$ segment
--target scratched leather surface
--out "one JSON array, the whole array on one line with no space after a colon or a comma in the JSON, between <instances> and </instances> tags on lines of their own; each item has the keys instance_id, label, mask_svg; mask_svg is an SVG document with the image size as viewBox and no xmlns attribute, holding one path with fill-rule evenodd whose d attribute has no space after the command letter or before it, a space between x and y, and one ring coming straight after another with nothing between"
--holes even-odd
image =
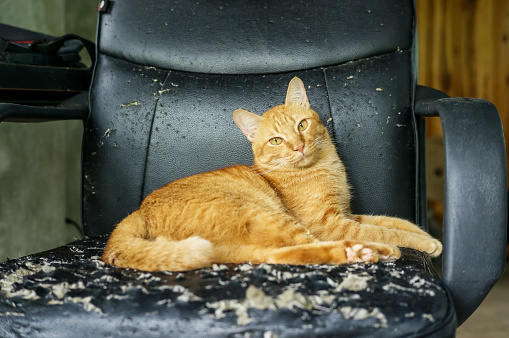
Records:
<instances>
[{"instance_id":1,"label":"scratched leather surface","mask_svg":"<svg viewBox=\"0 0 509 338\"><path fill-rule=\"evenodd\" d=\"M151 0L133 4L127 1L113 1L107 13L101 13L99 31L100 47L102 52L113 57L160 68L197 73L230 74L261 74L278 73L333 65L390 52L399 49L409 49L412 44L413 10L411 1L349 0L322 0L318 3L311 1L282 0L278 1L266 0L251 1L242 0L165 1Z\"/></svg>"},{"instance_id":2,"label":"scratched leather surface","mask_svg":"<svg viewBox=\"0 0 509 338\"><path fill-rule=\"evenodd\" d=\"M340 156L344 162L353 193L352 208L355 213L391 215L414 221L418 218L416 209L418 164L416 160L416 127L412 109L412 84L408 67L412 59L412 52L400 50L339 65L280 74L238 75L221 75L197 74L143 66L104 55L99 55L91 103L92 113L85 126L83 161L83 219L85 235L93 236L110 233L117 223L139 207L143 198L152 191L178 178L235 164L252 165L252 152L250 143L234 123L232 116L233 111L240 108L261 114L272 107L283 103L289 81L296 75L303 80L311 106L319 115L333 136Z\"/></svg>"},{"instance_id":3,"label":"scratched leather surface","mask_svg":"<svg viewBox=\"0 0 509 338\"><path fill-rule=\"evenodd\" d=\"M332 266L241 265L217 265L211 268L181 273L158 272L152 273L108 266L98 259L106 242L105 236L77 241L53 250L0 264L0 337L28 336L33 337L61 336L73 332L83 337L100 336L122 337L151 336L182 337L222 337L226 336L251 337L375 336L388 337L431 333L450 320L449 306L450 298L430 269L430 262L419 252L407 249L403 250L403 258L395 263L369 264L356 264L336 267Z\"/></svg>"},{"instance_id":4,"label":"scratched leather surface","mask_svg":"<svg viewBox=\"0 0 509 338\"><path fill-rule=\"evenodd\" d=\"M85 235L94 236L110 233L116 223L138 208L143 197L155 189L177 178L234 164L252 164L250 144L233 123L232 112L240 107L260 114L274 106L283 103L288 83L294 75L304 80L312 108L319 113L334 135L338 150L346 166L353 192L353 210L358 213L381 214L401 217L415 221L421 218L416 207L418 164L416 158L416 122L412 111L413 95L416 79L414 68L414 3L408 0L342 0L324 0L319 3L289 0L234 1L226 0L182 1L147 0L140 3L125 1L110 1L106 12L100 13L98 25L98 54L90 96L90 115L85 124L83 151L83 223Z\"/></svg>"}]
</instances>

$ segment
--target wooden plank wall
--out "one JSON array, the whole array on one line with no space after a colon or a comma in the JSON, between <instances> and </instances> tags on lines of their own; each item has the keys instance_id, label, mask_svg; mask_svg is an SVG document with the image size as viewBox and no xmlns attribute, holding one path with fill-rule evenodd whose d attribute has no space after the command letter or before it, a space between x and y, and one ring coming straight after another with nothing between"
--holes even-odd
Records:
<instances>
[{"instance_id":1,"label":"wooden plank wall","mask_svg":"<svg viewBox=\"0 0 509 338\"><path fill-rule=\"evenodd\" d=\"M417 7L419 60L419 84L433 87L439 89L452 96L483 98L493 102L499 111L505 130L506 144L509 144L509 10L509 0L416 0ZM440 120L433 118L427 125L428 136L441 134Z\"/></svg>"}]
</instances>

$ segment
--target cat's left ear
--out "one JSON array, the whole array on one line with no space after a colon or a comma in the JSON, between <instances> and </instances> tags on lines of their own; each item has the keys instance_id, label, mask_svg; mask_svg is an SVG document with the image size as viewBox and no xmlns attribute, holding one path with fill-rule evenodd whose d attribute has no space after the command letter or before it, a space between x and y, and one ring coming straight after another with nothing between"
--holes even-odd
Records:
<instances>
[{"instance_id":1,"label":"cat's left ear","mask_svg":"<svg viewBox=\"0 0 509 338\"><path fill-rule=\"evenodd\" d=\"M256 139L256 133L258 126L262 119L261 116L255 114L245 110L239 109L234 111L233 116L234 121L244 134L251 143Z\"/></svg>"},{"instance_id":2,"label":"cat's left ear","mask_svg":"<svg viewBox=\"0 0 509 338\"><path fill-rule=\"evenodd\" d=\"M310 107L304 85L302 81L298 77L294 77L290 82L288 88L285 102L285 106L292 104L297 104L301 105L304 109L309 109Z\"/></svg>"}]
</instances>

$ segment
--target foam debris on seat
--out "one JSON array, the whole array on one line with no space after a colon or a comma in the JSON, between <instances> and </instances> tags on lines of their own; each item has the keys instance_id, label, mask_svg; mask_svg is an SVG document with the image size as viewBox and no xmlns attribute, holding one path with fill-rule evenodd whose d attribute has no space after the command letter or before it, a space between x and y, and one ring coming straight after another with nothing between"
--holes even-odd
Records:
<instances>
[{"instance_id":1,"label":"foam debris on seat","mask_svg":"<svg viewBox=\"0 0 509 338\"><path fill-rule=\"evenodd\" d=\"M8 323L37 312L41 322L53 320L60 313L67 312L73 319L73 325L78 328L85 323L80 316L95 316L98 324L94 329L97 334L121 332L127 336L142 332L169 332L176 336L185 334L196 335L207 332L211 337L225 330L232 334L263 332L278 337L308 332L335 333L347 333L354 330L366 333L383 329L390 335L395 320L426 324L435 320L435 316L447 316L439 310L446 308L443 304L447 299L432 273L423 265L414 267L420 253L403 249L403 259L396 262L376 264L357 264L341 266L322 265L298 266L259 264L215 264L210 268L186 272L147 272L109 266L99 259L106 241L105 237L81 240L45 253L0 263L0 317ZM405 309L403 318L394 318L390 312ZM135 321L129 314L134 312L141 314ZM398 303L392 303L395 294L398 294ZM0 325L2 335L7 328ZM130 305L129 313L123 304ZM200 321L196 326L188 324ZM286 328L282 329L281 323L285 323Z\"/></svg>"}]
</instances>

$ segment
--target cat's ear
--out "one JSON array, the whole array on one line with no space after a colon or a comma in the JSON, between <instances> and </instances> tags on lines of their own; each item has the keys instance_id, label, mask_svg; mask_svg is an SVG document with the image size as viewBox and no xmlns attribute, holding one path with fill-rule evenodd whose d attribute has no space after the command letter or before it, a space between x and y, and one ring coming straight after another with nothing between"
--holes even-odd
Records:
<instances>
[{"instance_id":1,"label":"cat's ear","mask_svg":"<svg viewBox=\"0 0 509 338\"><path fill-rule=\"evenodd\" d=\"M310 107L305 89L303 82L297 77L294 77L290 82L288 88L285 103L287 105L294 103L301 105L304 109L309 109Z\"/></svg>"},{"instance_id":2,"label":"cat's ear","mask_svg":"<svg viewBox=\"0 0 509 338\"><path fill-rule=\"evenodd\" d=\"M245 110L239 109L234 111L233 116L234 121L244 134L251 143L256 139L256 133L258 126L262 119L261 116L257 115Z\"/></svg>"}]
</instances>

